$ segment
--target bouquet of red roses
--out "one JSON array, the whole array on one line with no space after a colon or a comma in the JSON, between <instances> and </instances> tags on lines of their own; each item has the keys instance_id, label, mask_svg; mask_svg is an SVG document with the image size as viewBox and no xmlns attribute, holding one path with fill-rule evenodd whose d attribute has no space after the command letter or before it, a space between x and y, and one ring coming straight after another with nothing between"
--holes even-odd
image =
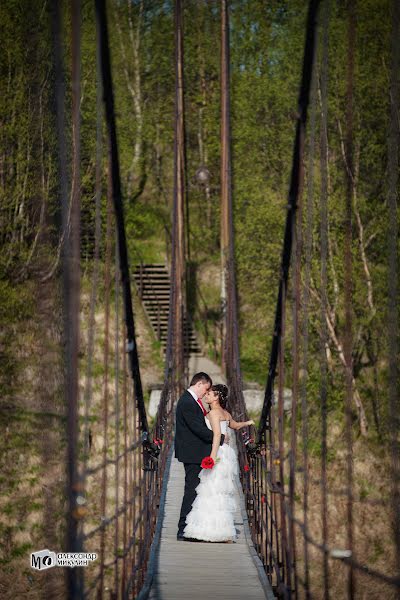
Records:
<instances>
[{"instance_id":1,"label":"bouquet of red roses","mask_svg":"<svg viewBox=\"0 0 400 600\"><path fill-rule=\"evenodd\" d=\"M215 462L211 456L204 457L201 463L201 467L204 469L212 469L216 463L217 462L219 462L219 458L217 458Z\"/></svg>"}]
</instances>

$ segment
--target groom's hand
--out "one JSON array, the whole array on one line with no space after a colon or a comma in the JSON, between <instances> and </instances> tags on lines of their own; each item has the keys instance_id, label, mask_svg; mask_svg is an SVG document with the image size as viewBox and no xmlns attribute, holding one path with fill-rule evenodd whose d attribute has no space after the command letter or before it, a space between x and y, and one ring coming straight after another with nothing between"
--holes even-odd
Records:
<instances>
[{"instance_id":1,"label":"groom's hand","mask_svg":"<svg viewBox=\"0 0 400 600\"><path fill-rule=\"evenodd\" d=\"M222 446L224 442L225 436L224 434L221 434L220 446Z\"/></svg>"}]
</instances>

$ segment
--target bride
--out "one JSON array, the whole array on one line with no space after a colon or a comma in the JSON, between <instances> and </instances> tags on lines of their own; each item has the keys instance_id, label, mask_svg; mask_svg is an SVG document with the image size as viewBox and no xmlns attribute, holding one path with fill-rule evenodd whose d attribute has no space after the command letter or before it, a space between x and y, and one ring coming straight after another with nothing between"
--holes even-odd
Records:
<instances>
[{"instance_id":1,"label":"bride","mask_svg":"<svg viewBox=\"0 0 400 600\"><path fill-rule=\"evenodd\" d=\"M229 439L227 435L227 427L237 430L255 423L253 420L237 423L226 409L228 390L227 386L220 384L214 384L203 399L209 405L211 410L205 418L206 424L213 432L213 439L211 456L215 464L212 469L202 469L199 475L200 483L196 489L197 496L187 517L184 532L184 537L212 542L232 542L236 536L236 530L234 524L234 516L236 509L235 495L238 472L238 463L235 451L229 444ZM221 434L225 434L225 443L220 447Z\"/></svg>"}]
</instances>

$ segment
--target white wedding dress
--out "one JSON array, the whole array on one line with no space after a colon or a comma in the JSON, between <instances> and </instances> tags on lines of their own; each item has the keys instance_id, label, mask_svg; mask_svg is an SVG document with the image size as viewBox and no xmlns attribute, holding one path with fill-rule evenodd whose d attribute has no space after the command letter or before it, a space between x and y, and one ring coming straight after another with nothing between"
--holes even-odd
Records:
<instances>
[{"instance_id":1,"label":"white wedding dress","mask_svg":"<svg viewBox=\"0 0 400 600\"><path fill-rule=\"evenodd\" d=\"M218 448L217 456L219 460L212 469L202 469L199 475L200 483L196 489L197 494L191 510L187 516L184 532L185 537L214 542L230 541L236 539L236 530L234 524L234 515L237 507L235 497L238 474L238 462L235 451L227 442ZM227 435L228 421L220 421L221 433ZM212 430L209 420L205 418L208 428Z\"/></svg>"}]
</instances>

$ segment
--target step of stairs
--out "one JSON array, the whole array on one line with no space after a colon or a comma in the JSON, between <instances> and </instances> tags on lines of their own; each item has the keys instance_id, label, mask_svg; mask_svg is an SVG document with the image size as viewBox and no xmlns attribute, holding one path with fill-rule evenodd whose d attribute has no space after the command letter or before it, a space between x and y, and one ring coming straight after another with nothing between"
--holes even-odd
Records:
<instances>
[{"instance_id":1,"label":"step of stairs","mask_svg":"<svg viewBox=\"0 0 400 600\"><path fill-rule=\"evenodd\" d=\"M147 264L145 265L137 265L133 272L133 278L146 313L155 335L160 341L164 351L167 343L169 311L170 285L170 278L168 270L166 266L162 264ZM189 354L193 354L198 355L202 354L200 346L190 321L185 319L184 326L184 330L185 338L184 343L185 351Z\"/></svg>"}]
</instances>

